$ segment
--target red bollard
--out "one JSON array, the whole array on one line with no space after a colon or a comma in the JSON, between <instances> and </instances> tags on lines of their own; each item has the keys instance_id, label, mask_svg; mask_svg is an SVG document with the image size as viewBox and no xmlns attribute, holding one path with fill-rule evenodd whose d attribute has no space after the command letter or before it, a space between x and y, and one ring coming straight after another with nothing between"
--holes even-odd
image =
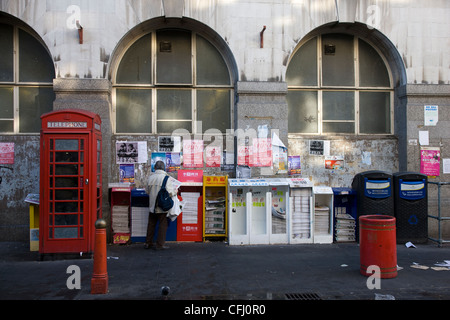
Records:
<instances>
[{"instance_id":1,"label":"red bollard","mask_svg":"<svg viewBox=\"0 0 450 320\"><path fill-rule=\"evenodd\" d=\"M96 232L95 233L94 258L94 262L93 275L91 281L91 294L106 294L108 290L107 258L106 241L106 221L103 219L98 219L95 223Z\"/></svg>"}]
</instances>

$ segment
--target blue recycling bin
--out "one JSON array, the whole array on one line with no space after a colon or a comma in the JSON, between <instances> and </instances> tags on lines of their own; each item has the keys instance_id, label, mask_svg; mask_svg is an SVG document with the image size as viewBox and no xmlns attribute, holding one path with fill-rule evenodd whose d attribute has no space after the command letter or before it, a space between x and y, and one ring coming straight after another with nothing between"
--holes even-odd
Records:
<instances>
[{"instance_id":1,"label":"blue recycling bin","mask_svg":"<svg viewBox=\"0 0 450 320\"><path fill-rule=\"evenodd\" d=\"M427 176L423 174L414 172L398 172L393 175L394 179L394 197L395 209L394 213L396 218L397 243L405 243L409 241L416 243L426 243L428 240L428 211Z\"/></svg>"},{"instance_id":2,"label":"blue recycling bin","mask_svg":"<svg viewBox=\"0 0 450 320\"><path fill-rule=\"evenodd\" d=\"M358 217L362 215L367 215L380 214L394 216L394 200L392 190L392 174L386 172L374 170L375 171L368 171L359 173L353 178L352 187L356 192L357 196L357 211Z\"/></svg>"}]
</instances>

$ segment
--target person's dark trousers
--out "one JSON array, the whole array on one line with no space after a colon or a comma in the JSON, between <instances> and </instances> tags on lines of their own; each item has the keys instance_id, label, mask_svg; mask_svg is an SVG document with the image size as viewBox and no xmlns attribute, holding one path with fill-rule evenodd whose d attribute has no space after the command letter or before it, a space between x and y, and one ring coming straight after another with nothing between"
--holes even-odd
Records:
<instances>
[{"instance_id":1,"label":"person's dark trousers","mask_svg":"<svg viewBox=\"0 0 450 320\"><path fill-rule=\"evenodd\" d=\"M149 247L153 247L153 240L157 223L159 221L158 235L156 241L156 248L164 247L166 236L166 232L168 227L168 223L166 213L159 213L155 214L153 213L149 213L148 225L146 239L146 243Z\"/></svg>"}]
</instances>

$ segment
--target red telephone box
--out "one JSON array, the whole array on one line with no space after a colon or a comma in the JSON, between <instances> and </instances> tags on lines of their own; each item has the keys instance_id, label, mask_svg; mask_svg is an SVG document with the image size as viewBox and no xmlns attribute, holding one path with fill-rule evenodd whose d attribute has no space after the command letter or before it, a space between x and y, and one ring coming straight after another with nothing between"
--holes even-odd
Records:
<instances>
[{"instance_id":1,"label":"red telephone box","mask_svg":"<svg viewBox=\"0 0 450 320\"><path fill-rule=\"evenodd\" d=\"M41 254L52 253L90 253L94 251L95 233L95 221L102 216L102 147L101 120L99 115L89 111L70 109L66 109L48 113L41 116L42 122L40 144L40 230L39 250Z\"/></svg>"}]
</instances>

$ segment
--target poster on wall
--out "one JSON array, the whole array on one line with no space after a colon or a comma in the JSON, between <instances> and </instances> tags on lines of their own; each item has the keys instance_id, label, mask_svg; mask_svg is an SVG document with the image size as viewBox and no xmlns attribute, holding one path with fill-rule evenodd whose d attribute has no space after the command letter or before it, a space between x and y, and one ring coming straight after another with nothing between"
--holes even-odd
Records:
<instances>
[{"instance_id":1,"label":"poster on wall","mask_svg":"<svg viewBox=\"0 0 450 320\"><path fill-rule=\"evenodd\" d=\"M237 160L237 164L240 166L248 166L250 161L249 162L250 152L250 147L248 146L238 146L238 150L237 148L238 153Z\"/></svg>"},{"instance_id":2,"label":"poster on wall","mask_svg":"<svg viewBox=\"0 0 450 320\"><path fill-rule=\"evenodd\" d=\"M168 152L164 155L166 155L166 171L168 172L172 172L180 170L181 164L181 156L179 152Z\"/></svg>"},{"instance_id":3,"label":"poster on wall","mask_svg":"<svg viewBox=\"0 0 450 320\"><path fill-rule=\"evenodd\" d=\"M286 174L288 171L288 161L287 157L288 151L286 147L276 133L272 133L272 143L273 165L273 170L275 174Z\"/></svg>"},{"instance_id":4,"label":"poster on wall","mask_svg":"<svg viewBox=\"0 0 450 320\"><path fill-rule=\"evenodd\" d=\"M134 183L134 164L120 164L119 167L119 182L124 183L122 182L129 183Z\"/></svg>"},{"instance_id":5,"label":"poster on wall","mask_svg":"<svg viewBox=\"0 0 450 320\"><path fill-rule=\"evenodd\" d=\"M272 166L272 138L254 138L252 143L252 148L250 153L251 155L249 158L250 162L250 166L259 167L268 167Z\"/></svg>"},{"instance_id":6,"label":"poster on wall","mask_svg":"<svg viewBox=\"0 0 450 320\"><path fill-rule=\"evenodd\" d=\"M116 164L137 163L147 163L148 159L147 148L147 141L117 141L116 144Z\"/></svg>"},{"instance_id":7,"label":"poster on wall","mask_svg":"<svg viewBox=\"0 0 450 320\"><path fill-rule=\"evenodd\" d=\"M334 170L343 170L344 168L344 157L342 156L326 156L325 159L325 169Z\"/></svg>"},{"instance_id":8,"label":"poster on wall","mask_svg":"<svg viewBox=\"0 0 450 320\"><path fill-rule=\"evenodd\" d=\"M207 167L220 167L221 165L221 160L222 156L221 147L215 146L208 146L205 148L206 166Z\"/></svg>"},{"instance_id":9,"label":"poster on wall","mask_svg":"<svg viewBox=\"0 0 450 320\"><path fill-rule=\"evenodd\" d=\"M329 156L330 154L330 141L328 140L310 140L309 143L309 154L312 155Z\"/></svg>"},{"instance_id":10,"label":"poster on wall","mask_svg":"<svg viewBox=\"0 0 450 320\"><path fill-rule=\"evenodd\" d=\"M0 143L0 164L14 164L14 143Z\"/></svg>"},{"instance_id":11,"label":"poster on wall","mask_svg":"<svg viewBox=\"0 0 450 320\"><path fill-rule=\"evenodd\" d=\"M234 153L225 151L223 151L222 158L222 166L221 170L224 171L230 171L234 170Z\"/></svg>"},{"instance_id":12,"label":"poster on wall","mask_svg":"<svg viewBox=\"0 0 450 320\"><path fill-rule=\"evenodd\" d=\"M203 140L183 140L183 167L190 168L203 168Z\"/></svg>"},{"instance_id":13,"label":"poster on wall","mask_svg":"<svg viewBox=\"0 0 450 320\"><path fill-rule=\"evenodd\" d=\"M440 174L440 148L426 147L422 147L421 149L420 164L420 173L424 174L428 176L439 176Z\"/></svg>"},{"instance_id":14,"label":"poster on wall","mask_svg":"<svg viewBox=\"0 0 450 320\"><path fill-rule=\"evenodd\" d=\"M436 105L425 105L424 108L424 126L436 126L436 125L438 121L438 106Z\"/></svg>"},{"instance_id":15,"label":"poster on wall","mask_svg":"<svg viewBox=\"0 0 450 320\"><path fill-rule=\"evenodd\" d=\"M289 175L297 175L301 174L301 157L299 156L288 156L288 171Z\"/></svg>"},{"instance_id":16,"label":"poster on wall","mask_svg":"<svg viewBox=\"0 0 450 320\"><path fill-rule=\"evenodd\" d=\"M164 162L164 163L167 168L166 153L162 152L153 152L151 155L151 171L153 172L155 171L154 167L157 161L161 161Z\"/></svg>"},{"instance_id":17,"label":"poster on wall","mask_svg":"<svg viewBox=\"0 0 450 320\"><path fill-rule=\"evenodd\" d=\"M159 136L158 139L158 151L161 152L181 152L181 137L177 136Z\"/></svg>"}]
</instances>

